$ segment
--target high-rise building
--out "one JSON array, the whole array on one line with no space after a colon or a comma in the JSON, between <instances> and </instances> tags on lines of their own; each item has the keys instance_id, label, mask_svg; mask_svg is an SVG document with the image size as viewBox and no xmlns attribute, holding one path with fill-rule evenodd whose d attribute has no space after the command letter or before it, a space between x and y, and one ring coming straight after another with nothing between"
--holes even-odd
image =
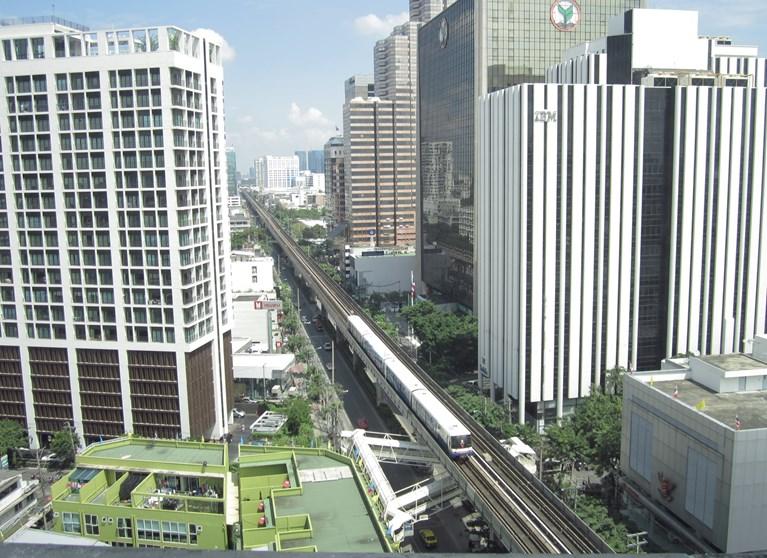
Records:
<instances>
[{"instance_id":1,"label":"high-rise building","mask_svg":"<svg viewBox=\"0 0 767 558\"><path fill-rule=\"evenodd\" d=\"M374 96L374 83L373 76L369 75L362 75L358 74L350 77L344 82L345 102L348 102L357 97L366 98Z\"/></svg>"},{"instance_id":2,"label":"high-rise building","mask_svg":"<svg viewBox=\"0 0 767 558\"><path fill-rule=\"evenodd\" d=\"M448 6L455 2L455 0L410 0L409 5L409 17L410 21L415 22L426 23L443 11Z\"/></svg>"},{"instance_id":3,"label":"high-rise building","mask_svg":"<svg viewBox=\"0 0 767 558\"><path fill-rule=\"evenodd\" d=\"M313 173L324 173L324 151L320 149L321 150L309 150L307 153L307 170Z\"/></svg>"},{"instance_id":4,"label":"high-rise building","mask_svg":"<svg viewBox=\"0 0 767 558\"><path fill-rule=\"evenodd\" d=\"M298 168L299 171L305 171L308 169L307 162L307 151L305 150L294 151L294 155L298 157L298 163L299 167Z\"/></svg>"},{"instance_id":5,"label":"high-rise building","mask_svg":"<svg viewBox=\"0 0 767 558\"><path fill-rule=\"evenodd\" d=\"M420 23L409 22L394 28L390 36L377 42L374 51L374 83L375 97L347 99L344 109L344 130L346 146L345 179L346 201L345 209L349 227L347 231L348 242L353 245L413 245L415 240L416 132L416 91L417 31ZM351 89L347 79L347 92Z\"/></svg>"},{"instance_id":6,"label":"high-rise building","mask_svg":"<svg viewBox=\"0 0 767 558\"><path fill-rule=\"evenodd\" d=\"M558 62L565 48L605 35L608 17L640 5L643 0L598 0L578 3L572 0L560 0L544 5L538 0L458 0L422 27L419 33L418 55L420 183L433 183L435 179L424 174L440 165L427 160L431 154L440 155L445 150L431 149L430 144L452 143L452 180L430 197L423 190L419 196L419 215L418 252L421 256L421 279L429 291L469 307L474 305L474 273L475 251L473 242L475 187L475 104L478 96L518 83L542 81L545 68Z\"/></svg>"},{"instance_id":7,"label":"high-rise building","mask_svg":"<svg viewBox=\"0 0 767 558\"><path fill-rule=\"evenodd\" d=\"M295 156L267 156L261 157L256 161L257 179L257 185L266 190L287 190L291 188L292 181L299 172L299 157Z\"/></svg>"},{"instance_id":8,"label":"high-rise building","mask_svg":"<svg viewBox=\"0 0 767 558\"><path fill-rule=\"evenodd\" d=\"M237 187L237 178L236 153L234 147L226 147L227 187L229 197L230 196L236 196L238 192Z\"/></svg>"},{"instance_id":9,"label":"high-rise building","mask_svg":"<svg viewBox=\"0 0 767 558\"><path fill-rule=\"evenodd\" d=\"M325 184L333 225L346 222L344 182L344 140L343 136L337 136L329 139L324 146Z\"/></svg>"},{"instance_id":10,"label":"high-rise building","mask_svg":"<svg viewBox=\"0 0 767 558\"><path fill-rule=\"evenodd\" d=\"M559 83L519 85L481 98L477 209L479 368L503 394L516 400L529 417L541 419L557 416L601 383L606 370L621 366L631 370L657 369L663 358L690 353L714 354L737 351L767 326L767 252L760 249L767 237L766 129L763 124L767 110L767 60L758 57L756 48L733 46L729 39L698 37L696 12L634 9L612 19L606 37L570 50L567 59L547 73Z\"/></svg>"},{"instance_id":11,"label":"high-rise building","mask_svg":"<svg viewBox=\"0 0 767 558\"><path fill-rule=\"evenodd\" d=\"M129 432L151 437L220 436L225 430L232 403L231 312L228 221L226 217L223 79L220 45L171 25L95 31L53 17L0 26L2 81L0 111L1 156L0 183L0 296L2 307L0 346L1 417L18 421L40 445L69 424L88 442Z\"/></svg>"}]
</instances>

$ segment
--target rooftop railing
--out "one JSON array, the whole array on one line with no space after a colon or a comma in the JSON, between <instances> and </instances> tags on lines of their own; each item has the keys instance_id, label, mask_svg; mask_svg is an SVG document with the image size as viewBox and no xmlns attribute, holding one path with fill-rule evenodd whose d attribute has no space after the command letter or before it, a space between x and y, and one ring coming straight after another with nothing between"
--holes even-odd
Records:
<instances>
[{"instance_id":1,"label":"rooftop railing","mask_svg":"<svg viewBox=\"0 0 767 558\"><path fill-rule=\"evenodd\" d=\"M47 23L57 24L81 31L89 31L88 27L81 24L75 23L65 19L54 16L33 16L31 17L26 17L6 18L0 19L0 26L25 25Z\"/></svg>"}]
</instances>

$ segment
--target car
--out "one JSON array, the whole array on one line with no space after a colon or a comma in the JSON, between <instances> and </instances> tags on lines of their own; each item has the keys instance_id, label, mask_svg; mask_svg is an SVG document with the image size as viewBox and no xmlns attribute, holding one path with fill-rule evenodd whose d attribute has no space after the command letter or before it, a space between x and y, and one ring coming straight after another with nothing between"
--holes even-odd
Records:
<instances>
[{"instance_id":1,"label":"car","mask_svg":"<svg viewBox=\"0 0 767 558\"><path fill-rule=\"evenodd\" d=\"M325 342L323 345L324 350L329 351L332 349L332 345L331 342Z\"/></svg>"},{"instance_id":2,"label":"car","mask_svg":"<svg viewBox=\"0 0 767 558\"><path fill-rule=\"evenodd\" d=\"M362 417L362 418L358 419L356 423L357 428L365 430L367 430L369 426L368 420L366 418Z\"/></svg>"},{"instance_id":3,"label":"car","mask_svg":"<svg viewBox=\"0 0 767 558\"><path fill-rule=\"evenodd\" d=\"M241 418L245 416L245 413L242 411L235 408L234 407L232 411L234 416L238 418Z\"/></svg>"},{"instance_id":4,"label":"car","mask_svg":"<svg viewBox=\"0 0 767 558\"><path fill-rule=\"evenodd\" d=\"M438 544L438 540L434 532L430 529L421 529L418 533L419 537L421 541L427 549L435 548Z\"/></svg>"}]
</instances>

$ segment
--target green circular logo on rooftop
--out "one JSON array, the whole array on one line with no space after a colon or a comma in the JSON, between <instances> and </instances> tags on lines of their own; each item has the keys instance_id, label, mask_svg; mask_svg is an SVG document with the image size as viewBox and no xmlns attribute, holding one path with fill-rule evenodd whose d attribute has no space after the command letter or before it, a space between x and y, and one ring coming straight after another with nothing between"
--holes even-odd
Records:
<instances>
[{"instance_id":1,"label":"green circular logo on rooftop","mask_svg":"<svg viewBox=\"0 0 767 558\"><path fill-rule=\"evenodd\" d=\"M578 3L574 0L555 0L552 4L550 10L550 19L553 26L560 31L573 31L579 23L581 15L581 9Z\"/></svg>"}]
</instances>

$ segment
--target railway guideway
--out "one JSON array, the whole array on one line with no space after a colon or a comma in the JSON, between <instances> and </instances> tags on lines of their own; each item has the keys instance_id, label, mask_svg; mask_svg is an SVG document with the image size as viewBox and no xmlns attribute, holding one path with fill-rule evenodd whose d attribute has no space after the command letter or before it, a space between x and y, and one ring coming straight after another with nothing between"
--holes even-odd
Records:
<instances>
[{"instance_id":1,"label":"railway guideway","mask_svg":"<svg viewBox=\"0 0 767 558\"><path fill-rule=\"evenodd\" d=\"M474 445L478 452L476 456L461 463L454 462L442 449L426 428L385 380L376 366L367 356L347 329L348 315L362 313L345 291L342 295L333 293L340 290L323 272L311 270L313 263L266 210L246 194L246 200L268 228L296 269L300 269L306 283L315 291L316 299L321 300L329 319L347 340L352 349L375 379L377 386L385 392L395 408L405 420L414 426L421 440L432 449L441 464L487 521L500 543L513 552L575 553L612 552L609 547L543 485L510 457L491 436L469 416L459 407L457 416L466 421L474 433ZM420 378L429 389L436 384L419 369ZM497 468L512 482L513 487L493 469ZM567 535L557 536L550 528L556 525L555 529ZM544 510L536 512L531 505ZM407 356L406 364L413 367ZM397 355L403 351L393 350Z\"/></svg>"}]
</instances>

